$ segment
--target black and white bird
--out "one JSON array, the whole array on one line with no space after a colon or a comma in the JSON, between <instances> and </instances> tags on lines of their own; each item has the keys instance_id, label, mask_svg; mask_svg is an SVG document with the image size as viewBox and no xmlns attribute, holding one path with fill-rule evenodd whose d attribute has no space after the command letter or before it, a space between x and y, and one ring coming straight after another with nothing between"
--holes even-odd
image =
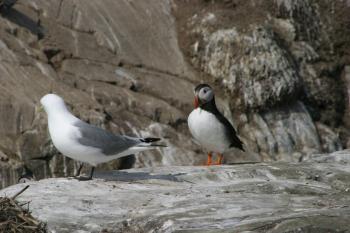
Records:
<instances>
[{"instance_id":1,"label":"black and white bird","mask_svg":"<svg viewBox=\"0 0 350 233\"><path fill-rule=\"evenodd\" d=\"M115 159L142 151L156 148L158 146L164 146L153 143L160 140L160 138L139 138L113 134L102 129L84 122L79 119L69 112L62 98L54 94L46 94L40 101L44 108L48 116L48 125L50 136L55 147L64 155L78 161L90 164L92 167L90 175L87 179L92 179L94 167L101 163L104 163ZM77 176L79 175L81 168L80 166Z\"/></svg>"},{"instance_id":2,"label":"black and white bird","mask_svg":"<svg viewBox=\"0 0 350 233\"><path fill-rule=\"evenodd\" d=\"M191 133L196 141L198 141L208 152L207 165L212 165L212 153L218 153L218 158L216 164L222 164L223 157L223 153L231 148L235 147L243 151L243 142L239 139L235 130L231 123L220 113L216 106L214 93L211 87L207 84L199 84L195 89L195 98L194 105L195 109L191 112L188 118L188 125Z\"/></svg>"}]
</instances>

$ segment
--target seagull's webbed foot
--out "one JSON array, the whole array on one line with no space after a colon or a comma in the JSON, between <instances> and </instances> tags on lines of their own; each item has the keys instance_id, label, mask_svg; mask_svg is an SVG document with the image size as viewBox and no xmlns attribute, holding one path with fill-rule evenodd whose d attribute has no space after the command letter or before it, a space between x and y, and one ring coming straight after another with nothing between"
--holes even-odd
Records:
<instances>
[{"instance_id":1,"label":"seagull's webbed foot","mask_svg":"<svg viewBox=\"0 0 350 233\"><path fill-rule=\"evenodd\" d=\"M81 163L78 168L77 173L76 171L75 177L79 177L80 175L80 173L84 165L84 163Z\"/></svg>"}]
</instances>

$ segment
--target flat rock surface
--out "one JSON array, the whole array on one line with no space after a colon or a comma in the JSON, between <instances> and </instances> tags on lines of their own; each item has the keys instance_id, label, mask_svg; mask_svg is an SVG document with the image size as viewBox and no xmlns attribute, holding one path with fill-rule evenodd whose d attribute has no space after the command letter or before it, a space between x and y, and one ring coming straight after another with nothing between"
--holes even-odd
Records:
<instances>
[{"instance_id":1,"label":"flat rock surface","mask_svg":"<svg viewBox=\"0 0 350 233\"><path fill-rule=\"evenodd\" d=\"M18 201L30 201L30 207L34 216L48 224L49 229L53 232L116 232L282 232L350 232L350 206L350 151L343 151L327 155L316 155L308 161L300 163L289 163L285 162L214 166L209 167L199 166L186 166L160 167L98 173L94 180L83 182L67 178L53 178L29 183L30 187L18 197ZM12 195L28 184L16 184L0 191L0 195Z\"/></svg>"}]
</instances>

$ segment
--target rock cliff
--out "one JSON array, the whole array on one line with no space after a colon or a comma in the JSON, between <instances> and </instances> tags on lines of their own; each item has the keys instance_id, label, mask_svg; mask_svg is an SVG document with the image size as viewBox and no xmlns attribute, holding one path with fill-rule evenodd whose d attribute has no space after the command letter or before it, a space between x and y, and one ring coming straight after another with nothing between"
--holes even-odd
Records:
<instances>
[{"instance_id":1,"label":"rock cliff","mask_svg":"<svg viewBox=\"0 0 350 233\"><path fill-rule=\"evenodd\" d=\"M143 158L137 158L134 166L169 164L193 164L196 159L187 130L179 130L185 128L187 112L191 109L194 76L188 67L177 44L175 21L172 16L170 2L166 1L153 2L149 1L136 2L124 1L19 1L10 9L2 11L0 21L1 28L0 53L1 58L0 101L1 114L0 119L1 185L5 186L15 182L24 169L23 164L38 178L54 176L66 176L72 174L76 168L76 164L58 154L49 139L45 114L38 112L40 96L53 91L63 97L77 116L91 123L105 128L111 131L130 135L157 136L168 138L169 149L144 153ZM122 162L115 162L105 166L116 168L133 164L133 159ZM44 158L40 160L31 160L38 157Z\"/></svg>"},{"instance_id":2,"label":"rock cliff","mask_svg":"<svg viewBox=\"0 0 350 233\"><path fill-rule=\"evenodd\" d=\"M342 73L346 73L344 67L349 64L349 39L345 36L348 31L343 25L350 21L349 17L345 15L345 9L349 9L348 3L343 2L278 0L274 1L252 1L234 0L232 1L180 1L176 13L180 32L179 41L188 61L204 76L204 80L212 80L224 92L225 99L237 127L249 148L259 153L264 160L301 160L306 156L317 151L331 152L346 147L348 128L344 126L348 119L343 119L347 106L346 80L342 79ZM190 10L185 10L188 4L192 5Z\"/></svg>"},{"instance_id":3,"label":"rock cliff","mask_svg":"<svg viewBox=\"0 0 350 233\"><path fill-rule=\"evenodd\" d=\"M148 166L201 164L205 159L204 152L191 140L186 123L187 115L191 111L194 85L200 82L213 84L219 99L219 107L238 129L239 134L249 149L250 153L230 152L225 156L226 162L283 160L288 161L301 161L314 153L335 151L347 147L349 131L348 117L349 55L348 1L281 0L257 1L234 0L230 1L173 0L161 1L35 0L29 1L19 0L11 7L1 7L0 29L0 188L15 183L23 172L31 170L36 178L69 176L78 168L76 163L59 155L50 141L47 130L45 114L38 111L40 96L53 91L62 96L76 115L84 120L114 132L135 135L165 137L169 147L106 164L100 169L111 169Z\"/></svg>"}]
</instances>

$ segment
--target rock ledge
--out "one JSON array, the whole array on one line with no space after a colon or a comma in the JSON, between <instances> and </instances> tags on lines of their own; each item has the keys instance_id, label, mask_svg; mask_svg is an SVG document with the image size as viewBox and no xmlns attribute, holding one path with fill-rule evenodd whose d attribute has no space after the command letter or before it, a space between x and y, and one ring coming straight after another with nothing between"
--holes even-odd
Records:
<instances>
[{"instance_id":1,"label":"rock ledge","mask_svg":"<svg viewBox=\"0 0 350 233\"><path fill-rule=\"evenodd\" d=\"M53 232L100 232L105 229L105 232L245 232L350 232L350 206L350 151L342 151L327 155L316 155L309 161L298 163L288 163L284 162L204 167L183 166L169 167L161 167L115 171L96 174L97 178L91 181L83 182L65 178L53 178L30 183L30 187L18 199L22 201L31 201L30 206L35 217L48 223L49 229ZM0 190L0 195L11 195L28 184L19 184Z\"/></svg>"}]
</instances>

